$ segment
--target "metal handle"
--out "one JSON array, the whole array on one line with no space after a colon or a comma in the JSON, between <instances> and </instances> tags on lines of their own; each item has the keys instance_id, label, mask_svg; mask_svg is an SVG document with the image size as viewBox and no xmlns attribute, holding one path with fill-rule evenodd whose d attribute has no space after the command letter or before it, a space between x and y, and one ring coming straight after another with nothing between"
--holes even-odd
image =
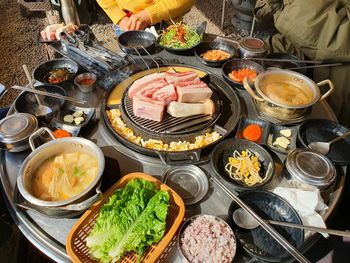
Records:
<instances>
[{"instance_id":1,"label":"metal handle","mask_svg":"<svg viewBox=\"0 0 350 263\"><path fill-rule=\"evenodd\" d=\"M335 230L318 227L304 225L296 224L285 222L276 221L272 220L267 220L268 223L275 225L286 226L286 227L297 228L302 229L309 230L322 233L326 233L339 236L346 237L350 237L350 231L345 231Z\"/></svg>"},{"instance_id":2,"label":"metal handle","mask_svg":"<svg viewBox=\"0 0 350 263\"><path fill-rule=\"evenodd\" d=\"M297 260L302 263L310 263L310 261L305 258L302 253L301 253L293 246L283 237L272 227L262 219L259 215L237 196L230 191L227 187L216 178L212 176L211 178L213 182L217 184L223 191L231 197L233 201L234 201L248 213L257 221L263 229L267 232L282 246Z\"/></svg>"},{"instance_id":3,"label":"metal handle","mask_svg":"<svg viewBox=\"0 0 350 263\"><path fill-rule=\"evenodd\" d=\"M331 144L340 140L349 136L350 135L350 131L347 132L340 136L328 142L330 144Z\"/></svg>"},{"instance_id":4,"label":"metal handle","mask_svg":"<svg viewBox=\"0 0 350 263\"><path fill-rule=\"evenodd\" d=\"M199 161L200 159L201 151L199 150L195 151L193 151L186 153L167 153L157 152L163 164L168 165L180 165L191 164Z\"/></svg>"},{"instance_id":5,"label":"metal handle","mask_svg":"<svg viewBox=\"0 0 350 263\"><path fill-rule=\"evenodd\" d=\"M51 140L55 140L56 139L53 134L51 130L46 127L43 127L41 128L36 131L31 135L30 134L29 140L29 144L33 152L36 148L34 143L34 139L35 139L40 136L45 132L47 132L50 136L53 139Z\"/></svg>"},{"instance_id":6,"label":"metal handle","mask_svg":"<svg viewBox=\"0 0 350 263\"><path fill-rule=\"evenodd\" d=\"M243 80L243 86L246 90L254 99L258 101L263 102L266 100L262 98L255 94L255 93L248 82L248 80L246 76Z\"/></svg>"},{"instance_id":7,"label":"metal handle","mask_svg":"<svg viewBox=\"0 0 350 263\"><path fill-rule=\"evenodd\" d=\"M328 79L317 83L316 85L320 87L321 86L328 84L329 85L329 89L324 95L323 94L319 100L320 101L328 97L334 90L334 85L332 81Z\"/></svg>"},{"instance_id":8,"label":"metal handle","mask_svg":"<svg viewBox=\"0 0 350 263\"><path fill-rule=\"evenodd\" d=\"M26 75L28 81L30 85L31 89L35 90L35 88L33 84L33 81L31 77L28 69L26 65L24 65L26 64L22 65L22 67ZM38 95L36 94L34 94L36 99L38 103L38 105L44 105L41 102L41 101Z\"/></svg>"}]
</instances>

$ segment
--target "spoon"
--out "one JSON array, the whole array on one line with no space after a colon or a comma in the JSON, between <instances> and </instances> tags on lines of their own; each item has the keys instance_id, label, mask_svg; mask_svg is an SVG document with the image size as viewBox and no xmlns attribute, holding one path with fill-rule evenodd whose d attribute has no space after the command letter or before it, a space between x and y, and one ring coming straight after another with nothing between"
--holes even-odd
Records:
<instances>
[{"instance_id":1,"label":"spoon","mask_svg":"<svg viewBox=\"0 0 350 263\"><path fill-rule=\"evenodd\" d=\"M270 224L283 226L308 230L320 233L324 233L345 237L350 237L350 231L345 231L335 230L317 227L303 225L285 222L270 220L265 220L266 222ZM249 214L244 210L242 208L238 208L233 212L232 217L234 222L240 227L246 229L254 229L258 227L259 223Z\"/></svg>"},{"instance_id":2,"label":"spoon","mask_svg":"<svg viewBox=\"0 0 350 263\"><path fill-rule=\"evenodd\" d=\"M328 142L313 142L308 145L309 148L321 154L325 155L329 152L331 144L347 137L350 135L350 130L342 135Z\"/></svg>"},{"instance_id":3,"label":"spoon","mask_svg":"<svg viewBox=\"0 0 350 263\"><path fill-rule=\"evenodd\" d=\"M47 106L42 104L38 95L36 94L35 93L35 97L38 103L38 107L35 112L35 115L38 116L44 116L49 114L52 113L52 109L51 108ZM25 72L27 78L32 89L35 90L35 88L28 69L26 65L25 64L22 66Z\"/></svg>"}]
</instances>

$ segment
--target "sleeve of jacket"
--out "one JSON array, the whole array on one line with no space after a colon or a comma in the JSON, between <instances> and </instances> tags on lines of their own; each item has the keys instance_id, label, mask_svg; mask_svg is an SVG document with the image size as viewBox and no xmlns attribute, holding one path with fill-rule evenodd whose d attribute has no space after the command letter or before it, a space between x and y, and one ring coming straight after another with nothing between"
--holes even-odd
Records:
<instances>
[{"instance_id":1,"label":"sleeve of jacket","mask_svg":"<svg viewBox=\"0 0 350 263\"><path fill-rule=\"evenodd\" d=\"M167 21L171 16L171 18L175 18L181 16L191 9L195 2L195 0L158 0L152 5L146 8L146 9L150 16L152 25L156 24L162 21Z\"/></svg>"},{"instance_id":2,"label":"sleeve of jacket","mask_svg":"<svg viewBox=\"0 0 350 263\"><path fill-rule=\"evenodd\" d=\"M350 1L348 0L284 0L283 9L274 15L274 23L277 30L283 35L297 48L301 49L304 54L309 57L317 60L350 61Z\"/></svg>"},{"instance_id":3,"label":"sleeve of jacket","mask_svg":"<svg viewBox=\"0 0 350 263\"><path fill-rule=\"evenodd\" d=\"M116 0L97 0L97 2L99 5L104 11L112 21L114 24L118 24L119 22L126 14L119 6Z\"/></svg>"}]
</instances>

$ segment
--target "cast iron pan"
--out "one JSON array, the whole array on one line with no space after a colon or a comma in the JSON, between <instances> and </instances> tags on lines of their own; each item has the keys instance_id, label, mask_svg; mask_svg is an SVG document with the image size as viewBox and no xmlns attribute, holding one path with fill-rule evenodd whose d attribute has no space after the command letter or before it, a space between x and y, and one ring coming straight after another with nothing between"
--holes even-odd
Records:
<instances>
[{"instance_id":1,"label":"cast iron pan","mask_svg":"<svg viewBox=\"0 0 350 263\"><path fill-rule=\"evenodd\" d=\"M235 48L226 42L221 40L214 40L216 41L208 42L203 42L201 43L194 49L195 55L202 63L208 66L216 67L220 66L227 61L233 57L238 57L238 54ZM200 55L209 50L221 50L226 52L230 54L230 55L231 56L226 59L222 60L209 60L205 59Z\"/></svg>"},{"instance_id":2,"label":"cast iron pan","mask_svg":"<svg viewBox=\"0 0 350 263\"><path fill-rule=\"evenodd\" d=\"M281 262L287 259L291 255L260 226L251 230L243 229L234 223L232 217L233 212L240 206L233 202L229 209L229 221L235 231L236 236L246 251L252 256L260 260L267 262ZM282 198L275 194L270 192L258 190L253 190L251 191L246 191L239 194L239 197L248 205L260 216L264 219L268 219L272 220L281 221L297 224L303 224L298 214L290 204ZM301 229L291 228L279 226L273 226L285 239L298 249L302 246L304 239L304 231Z\"/></svg>"},{"instance_id":3,"label":"cast iron pan","mask_svg":"<svg viewBox=\"0 0 350 263\"><path fill-rule=\"evenodd\" d=\"M284 69L299 67L304 67L307 65L304 63L291 61L291 62L268 61L264 61L263 64L265 68L274 67ZM273 53L266 56L266 58L282 59L299 60L301 60L299 58L293 55L282 53ZM306 74L307 73L307 69L297 69L293 70L296 71L302 74Z\"/></svg>"},{"instance_id":4,"label":"cast iron pan","mask_svg":"<svg viewBox=\"0 0 350 263\"><path fill-rule=\"evenodd\" d=\"M229 61L228 61L223 65L222 70L222 74L225 80L233 87L240 89L244 89L242 83L237 82L231 79L228 75L234 70L236 70L244 68L248 68L256 71L257 73L258 74L264 71L264 68L259 64L255 62L250 60L240 59L233 59Z\"/></svg>"},{"instance_id":5,"label":"cast iron pan","mask_svg":"<svg viewBox=\"0 0 350 263\"><path fill-rule=\"evenodd\" d=\"M69 81L74 78L74 77L78 71L78 64L71 60L67 59L55 59L46 62L40 65L36 68L34 70L33 75L34 79L42 83L46 84L50 84L47 79L48 77L48 73L54 69L67 68L70 73L69 77L67 80L57 84L55 85L61 85Z\"/></svg>"},{"instance_id":6,"label":"cast iron pan","mask_svg":"<svg viewBox=\"0 0 350 263\"><path fill-rule=\"evenodd\" d=\"M123 33L119 36L118 41L120 47L123 51L123 52L131 54L138 55L134 48L136 48L139 53L145 55L146 53L144 49L141 47L143 47L150 53L151 53L155 46L156 38L152 33L142 30L137 30L133 31L127 31Z\"/></svg>"},{"instance_id":7,"label":"cast iron pan","mask_svg":"<svg viewBox=\"0 0 350 263\"><path fill-rule=\"evenodd\" d=\"M240 190L247 190L258 189L262 188L268 184L271 180L274 174L275 165L273 160L270 154L261 146L251 141L244 139L235 139L231 138L223 141L216 146L213 151L211 155L211 164L216 174L225 180L231 183L235 189ZM259 156L259 160L262 165L261 167L260 176L266 178L262 183L252 186L248 186L242 182L232 179L229 175L225 170L225 167L228 162L229 157L232 157L235 150L241 153L242 151L249 150L254 154ZM270 163L270 171L268 169Z\"/></svg>"},{"instance_id":8,"label":"cast iron pan","mask_svg":"<svg viewBox=\"0 0 350 263\"><path fill-rule=\"evenodd\" d=\"M302 124L299 128L298 137L303 146L307 148L310 143L318 141L326 142L331 140L349 131L347 129L336 122L325 119L309 119ZM336 164L339 165L345 165L350 163L350 137L346 138L334 143L330 147L330 151L326 156Z\"/></svg>"}]
</instances>

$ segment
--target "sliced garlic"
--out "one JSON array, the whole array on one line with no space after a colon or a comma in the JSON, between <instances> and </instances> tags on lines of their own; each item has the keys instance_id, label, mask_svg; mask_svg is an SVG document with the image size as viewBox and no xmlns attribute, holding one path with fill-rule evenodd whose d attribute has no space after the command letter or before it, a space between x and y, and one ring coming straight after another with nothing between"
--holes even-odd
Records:
<instances>
[{"instance_id":1,"label":"sliced garlic","mask_svg":"<svg viewBox=\"0 0 350 263\"><path fill-rule=\"evenodd\" d=\"M280 130L280 134L284 136L285 137L289 137L287 138L291 137L292 133L290 129L282 129L284 130Z\"/></svg>"},{"instance_id":2,"label":"sliced garlic","mask_svg":"<svg viewBox=\"0 0 350 263\"><path fill-rule=\"evenodd\" d=\"M274 146L278 146L284 149L286 149L291 142L290 141L290 140L284 137L277 137L275 141L273 143Z\"/></svg>"},{"instance_id":3,"label":"sliced garlic","mask_svg":"<svg viewBox=\"0 0 350 263\"><path fill-rule=\"evenodd\" d=\"M67 114L69 115L65 115L63 119L65 121L63 122L71 123L75 120L74 119L73 115Z\"/></svg>"},{"instance_id":4,"label":"sliced garlic","mask_svg":"<svg viewBox=\"0 0 350 263\"><path fill-rule=\"evenodd\" d=\"M77 111L73 113L73 115L75 118L83 116L84 112L82 111Z\"/></svg>"}]
</instances>

